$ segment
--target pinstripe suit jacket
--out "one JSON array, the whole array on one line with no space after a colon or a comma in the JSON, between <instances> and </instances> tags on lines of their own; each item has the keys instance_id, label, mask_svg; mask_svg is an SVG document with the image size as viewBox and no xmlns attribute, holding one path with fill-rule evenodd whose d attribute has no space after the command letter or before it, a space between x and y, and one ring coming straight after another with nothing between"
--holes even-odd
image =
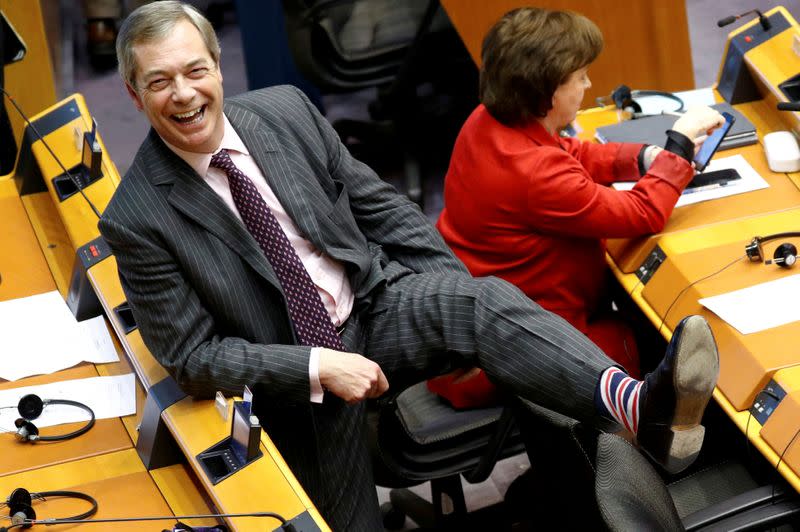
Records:
<instances>
[{"instance_id":1,"label":"pinstripe suit jacket","mask_svg":"<svg viewBox=\"0 0 800 532\"><path fill-rule=\"evenodd\" d=\"M253 388L261 421L321 510L335 505L323 470L332 459L334 471L347 463L336 463L335 455L347 453L341 440L359 431L360 415L342 413L344 406L328 395L323 406L310 405L308 371L309 347L297 345L278 280L255 240L212 189L151 130L103 215L98 227L117 258L121 282L147 347L187 393L199 397L211 397L216 390L239 395L246 384ZM226 100L225 112L289 215L314 246L345 264L355 296L354 314L368 309L373 291L410 272L466 271L417 207L381 180L368 167L352 158L328 123L298 89L285 86L255 91ZM331 438L327 431L340 431L339 438Z\"/></svg>"}]
</instances>

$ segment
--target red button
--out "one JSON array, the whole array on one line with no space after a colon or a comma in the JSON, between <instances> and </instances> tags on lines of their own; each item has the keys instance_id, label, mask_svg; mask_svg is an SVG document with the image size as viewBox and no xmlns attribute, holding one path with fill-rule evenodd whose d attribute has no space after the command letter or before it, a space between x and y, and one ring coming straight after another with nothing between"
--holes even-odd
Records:
<instances>
[{"instance_id":1,"label":"red button","mask_svg":"<svg viewBox=\"0 0 800 532\"><path fill-rule=\"evenodd\" d=\"M95 245L91 245L90 244L89 249L93 257L98 257L99 255L99 253Z\"/></svg>"},{"instance_id":2,"label":"red button","mask_svg":"<svg viewBox=\"0 0 800 532\"><path fill-rule=\"evenodd\" d=\"M744 37L744 40L748 43L749 43L753 40L751 36L749 35L748 35Z\"/></svg>"}]
</instances>

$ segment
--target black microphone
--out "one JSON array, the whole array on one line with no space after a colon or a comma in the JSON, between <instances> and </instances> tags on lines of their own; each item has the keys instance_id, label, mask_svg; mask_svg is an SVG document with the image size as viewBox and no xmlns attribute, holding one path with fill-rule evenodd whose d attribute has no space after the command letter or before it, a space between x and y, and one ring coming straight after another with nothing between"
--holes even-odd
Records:
<instances>
[{"instance_id":1,"label":"black microphone","mask_svg":"<svg viewBox=\"0 0 800 532\"><path fill-rule=\"evenodd\" d=\"M787 111L800 112L800 102L778 102L777 109L783 111Z\"/></svg>"},{"instance_id":2,"label":"black microphone","mask_svg":"<svg viewBox=\"0 0 800 532\"><path fill-rule=\"evenodd\" d=\"M758 15L760 23L764 31L769 31L771 28L771 23L768 18L763 15L760 10L756 9L742 13L738 15L730 16L720 19L717 23L718 27L724 27L745 16L754 13Z\"/></svg>"}]
</instances>

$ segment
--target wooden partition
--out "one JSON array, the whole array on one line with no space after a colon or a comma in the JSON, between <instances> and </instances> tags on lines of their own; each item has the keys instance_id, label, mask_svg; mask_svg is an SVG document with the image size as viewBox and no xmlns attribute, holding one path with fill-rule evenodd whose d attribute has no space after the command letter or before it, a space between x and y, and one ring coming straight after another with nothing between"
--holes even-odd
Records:
<instances>
[{"instance_id":1,"label":"wooden partition","mask_svg":"<svg viewBox=\"0 0 800 532\"><path fill-rule=\"evenodd\" d=\"M623 83L634 89L654 89L672 91L694 89L694 81L685 4L683 0L633 0L626 2L600 2L588 0L545 0L534 3L538 7L574 11L584 15L596 23L603 33L605 41L604 50L589 71L593 86L586 94L585 105L592 105L596 97L610 94L613 89ZM442 4L476 63L480 66L480 49L483 38L487 31L503 14L512 9L533 4L512 0L441 0Z\"/></svg>"}]
</instances>

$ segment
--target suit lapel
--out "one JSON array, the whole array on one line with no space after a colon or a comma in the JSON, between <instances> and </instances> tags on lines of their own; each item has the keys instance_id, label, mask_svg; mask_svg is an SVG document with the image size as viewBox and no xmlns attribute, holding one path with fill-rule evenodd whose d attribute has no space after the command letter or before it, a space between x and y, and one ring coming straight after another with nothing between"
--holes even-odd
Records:
<instances>
[{"instance_id":1,"label":"suit lapel","mask_svg":"<svg viewBox=\"0 0 800 532\"><path fill-rule=\"evenodd\" d=\"M160 172L153 174L154 183L159 184L172 184L168 199L171 205L209 232L217 237L250 264L253 269L280 290L280 283L272 268L255 240L246 228L235 216L228 207L191 167L169 150L160 139L154 139L154 160L163 161L159 166Z\"/></svg>"},{"instance_id":2,"label":"suit lapel","mask_svg":"<svg viewBox=\"0 0 800 532\"><path fill-rule=\"evenodd\" d=\"M329 209L330 201L322 192L315 176L291 170L301 165L291 165L286 152L280 145L274 133L264 129L265 125L260 121L258 128L238 125L233 115L229 119L264 175L269 185L285 210L304 235L320 250L327 251L327 246L317 216ZM244 123L253 124L252 120Z\"/></svg>"}]
</instances>

